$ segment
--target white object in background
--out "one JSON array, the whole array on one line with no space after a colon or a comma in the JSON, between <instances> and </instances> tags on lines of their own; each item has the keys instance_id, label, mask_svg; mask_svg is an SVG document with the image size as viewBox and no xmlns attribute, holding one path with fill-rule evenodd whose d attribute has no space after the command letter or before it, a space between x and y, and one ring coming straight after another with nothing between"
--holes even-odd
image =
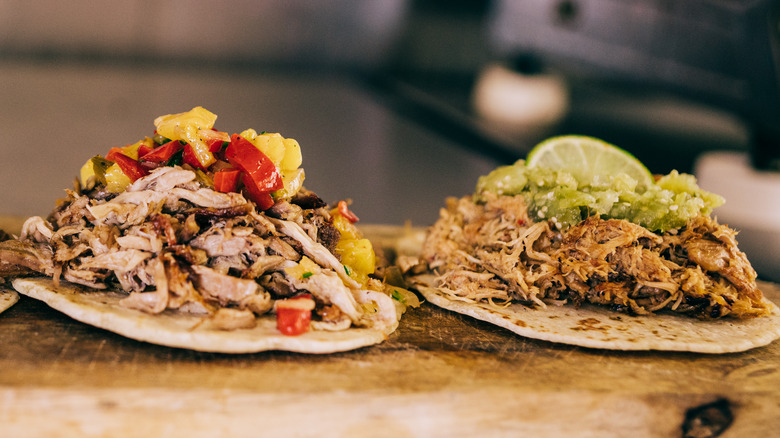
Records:
<instances>
[{"instance_id":1,"label":"white object in background","mask_svg":"<svg viewBox=\"0 0 780 438\"><path fill-rule=\"evenodd\" d=\"M756 170L751 165L747 153L719 151L704 154L696 161L695 172L700 187L723 196L726 201L724 205L715 209L714 214L720 223L727 224L739 232L737 239L740 247L746 254L761 278L780 281L780 173Z\"/></svg>"},{"instance_id":2,"label":"white object in background","mask_svg":"<svg viewBox=\"0 0 780 438\"><path fill-rule=\"evenodd\" d=\"M522 130L539 131L547 129L559 122L567 114L569 107L569 96L567 86L561 77L551 74L524 74L510 69L500 64L486 66L478 77L472 97L472 104L477 114L486 121L509 130Z\"/></svg>"}]
</instances>

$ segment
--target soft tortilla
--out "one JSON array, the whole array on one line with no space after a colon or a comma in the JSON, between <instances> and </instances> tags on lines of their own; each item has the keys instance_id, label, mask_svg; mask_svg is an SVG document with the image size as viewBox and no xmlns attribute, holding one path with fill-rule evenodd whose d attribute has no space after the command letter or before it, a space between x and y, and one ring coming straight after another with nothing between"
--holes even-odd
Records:
<instances>
[{"instance_id":1,"label":"soft tortilla","mask_svg":"<svg viewBox=\"0 0 780 438\"><path fill-rule=\"evenodd\" d=\"M19 299L19 295L16 291L0 286L0 313L6 310L16 303Z\"/></svg>"},{"instance_id":2,"label":"soft tortilla","mask_svg":"<svg viewBox=\"0 0 780 438\"><path fill-rule=\"evenodd\" d=\"M774 304L771 315L752 319L738 320L730 318L708 321L667 313L648 316L631 316L588 305L577 308L573 306L549 306L543 309L536 309L518 304L502 307L456 301L436 288L430 287L433 282L433 276L426 275L415 278L419 285L417 289L431 304L503 327L524 337L597 349L642 351L641 350L681 351L704 353L731 353L744 351L769 344L780 337L780 311ZM768 299L780 299L780 287L775 284L760 282L759 287Z\"/></svg>"},{"instance_id":3,"label":"soft tortilla","mask_svg":"<svg viewBox=\"0 0 780 438\"><path fill-rule=\"evenodd\" d=\"M167 310L160 314L154 315L122 307L118 303L125 295L113 292L91 290L63 282L57 288L51 279L37 278L20 278L13 281L14 288L22 294L39 300L77 320L134 339L160 345L216 353L250 353L273 350L320 354L351 350L385 341L387 335L380 330L361 328L352 328L342 331L311 331L298 336L284 336L276 328L275 316L271 315L258 317L256 328L227 331L210 328L203 315L193 315Z\"/></svg>"}]
</instances>

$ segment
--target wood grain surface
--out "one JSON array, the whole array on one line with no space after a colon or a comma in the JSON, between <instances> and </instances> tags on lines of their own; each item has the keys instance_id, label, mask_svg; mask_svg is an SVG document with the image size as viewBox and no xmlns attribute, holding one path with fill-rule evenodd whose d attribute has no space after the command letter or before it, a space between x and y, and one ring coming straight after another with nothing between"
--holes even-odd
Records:
<instances>
[{"instance_id":1,"label":"wood grain surface","mask_svg":"<svg viewBox=\"0 0 780 438\"><path fill-rule=\"evenodd\" d=\"M0 317L0 437L226 436L322 436L359 437L490 436L673 437L707 422L723 425L723 433L696 436L771 436L780 430L780 342L739 354L715 355L679 353L600 351L525 339L497 327L427 305L408 311L397 332L382 344L350 352L321 356L274 352L245 355L207 354L140 343L72 320L37 301L24 297Z\"/></svg>"}]
</instances>

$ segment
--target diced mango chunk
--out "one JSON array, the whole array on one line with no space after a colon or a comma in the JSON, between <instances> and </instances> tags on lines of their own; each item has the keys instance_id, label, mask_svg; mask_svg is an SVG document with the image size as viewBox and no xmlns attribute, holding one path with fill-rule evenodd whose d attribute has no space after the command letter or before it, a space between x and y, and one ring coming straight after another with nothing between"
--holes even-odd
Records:
<instances>
[{"instance_id":1,"label":"diced mango chunk","mask_svg":"<svg viewBox=\"0 0 780 438\"><path fill-rule=\"evenodd\" d=\"M124 191L132 182L130 178L122 171L118 164L115 163L106 170L106 188L109 192L116 193Z\"/></svg>"},{"instance_id":2,"label":"diced mango chunk","mask_svg":"<svg viewBox=\"0 0 780 438\"><path fill-rule=\"evenodd\" d=\"M209 166L215 162L215 158L199 134L201 130L210 130L213 126L218 116L199 106L187 112L183 113L166 115L156 118L154 123L158 134L172 140L180 140L189 143L196 158L204 168Z\"/></svg>"},{"instance_id":3,"label":"diced mango chunk","mask_svg":"<svg viewBox=\"0 0 780 438\"><path fill-rule=\"evenodd\" d=\"M336 247L342 252L342 261L353 268L354 270L367 275L375 271L376 264L375 253L372 244L368 239L363 238L361 239L346 239L341 241Z\"/></svg>"},{"instance_id":4,"label":"diced mango chunk","mask_svg":"<svg viewBox=\"0 0 780 438\"><path fill-rule=\"evenodd\" d=\"M217 115L209 111L202 107L198 106L187 112L162 116L156 118L154 122L158 134L172 140L177 140L190 141L185 135L185 129L188 127L194 128L194 131L213 128Z\"/></svg>"},{"instance_id":5,"label":"diced mango chunk","mask_svg":"<svg viewBox=\"0 0 780 438\"><path fill-rule=\"evenodd\" d=\"M287 138L283 140L284 146L284 155L279 164L280 169L285 170L293 170L299 168L302 163L302 155L299 143L295 139Z\"/></svg>"},{"instance_id":6,"label":"diced mango chunk","mask_svg":"<svg viewBox=\"0 0 780 438\"><path fill-rule=\"evenodd\" d=\"M153 141L150 137L145 137L145 138L133 144L122 147L121 148L124 154L133 159L138 161L139 155L138 151L141 145L146 145L149 149L153 148Z\"/></svg>"},{"instance_id":7,"label":"diced mango chunk","mask_svg":"<svg viewBox=\"0 0 780 438\"><path fill-rule=\"evenodd\" d=\"M271 195L276 199L288 199L298 192L302 186L305 176L304 169L300 168L292 171L282 171L281 174L284 187L281 189L276 191Z\"/></svg>"},{"instance_id":8,"label":"diced mango chunk","mask_svg":"<svg viewBox=\"0 0 780 438\"><path fill-rule=\"evenodd\" d=\"M359 232L354 224L340 214L335 210L331 211L333 220L332 222L334 227L340 232L342 239L359 239Z\"/></svg>"},{"instance_id":9,"label":"diced mango chunk","mask_svg":"<svg viewBox=\"0 0 780 438\"><path fill-rule=\"evenodd\" d=\"M280 167L280 161L284 158L285 152L284 138L279 133L263 133L259 134L253 129L248 129L239 134L248 140L271 160L278 167Z\"/></svg>"}]
</instances>

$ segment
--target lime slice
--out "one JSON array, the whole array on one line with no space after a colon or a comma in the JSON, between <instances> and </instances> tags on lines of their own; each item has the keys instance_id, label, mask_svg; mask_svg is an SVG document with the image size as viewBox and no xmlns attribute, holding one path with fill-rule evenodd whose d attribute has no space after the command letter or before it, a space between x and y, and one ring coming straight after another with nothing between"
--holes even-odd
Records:
<instances>
[{"instance_id":1,"label":"lime slice","mask_svg":"<svg viewBox=\"0 0 780 438\"><path fill-rule=\"evenodd\" d=\"M574 135L553 137L544 141L533 148L527 156L526 164L529 168L540 167L563 170L573 175L581 185L599 186L610 184L610 176L614 177L621 173L625 174L636 180L638 186L647 187L653 183L653 177L651 173L641 162L628 152L620 148L593 137Z\"/></svg>"}]
</instances>

